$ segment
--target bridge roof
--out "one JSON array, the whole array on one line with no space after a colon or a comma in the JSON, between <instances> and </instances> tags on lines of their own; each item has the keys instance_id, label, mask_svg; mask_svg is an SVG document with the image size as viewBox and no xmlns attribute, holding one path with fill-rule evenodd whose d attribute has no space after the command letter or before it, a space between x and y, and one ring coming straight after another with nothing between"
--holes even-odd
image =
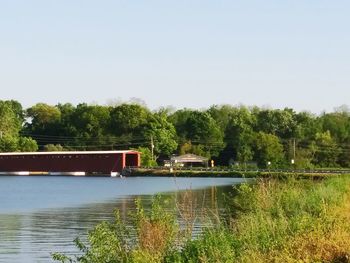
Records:
<instances>
[{"instance_id":1,"label":"bridge roof","mask_svg":"<svg viewBox=\"0 0 350 263\"><path fill-rule=\"evenodd\" d=\"M173 161L181 163L189 163L204 162L208 161L208 158L192 154L184 154L186 155L176 156L171 157L171 161Z\"/></svg>"},{"instance_id":2,"label":"bridge roof","mask_svg":"<svg viewBox=\"0 0 350 263\"><path fill-rule=\"evenodd\" d=\"M117 150L115 151L67 151L47 152L8 152L0 153L0 156L22 155L62 155L81 154L87 155L92 154L113 154L128 153L139 154L139 152L138 151L128 150Z\"/></svg>"}]
</instances>

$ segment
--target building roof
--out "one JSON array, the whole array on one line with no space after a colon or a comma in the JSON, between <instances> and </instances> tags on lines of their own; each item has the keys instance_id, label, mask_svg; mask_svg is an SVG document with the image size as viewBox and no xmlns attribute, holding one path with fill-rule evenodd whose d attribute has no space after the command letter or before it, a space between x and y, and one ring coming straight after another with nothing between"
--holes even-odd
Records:
<instances>
[{"instance_id":1,"label":"building roof","mask_svg":"<svg viewBox=\"0 0 350 263\"><path fill-rule=\"evenodd\" d=\"M208 158L192 154L187 154L179 156L171 157L171 161L179 163L193 163L200 162L200 163L208 161Z\"/></svg>"},{"instance_id":2,"label":"building roof","mask_svg":"<svg viewBox=\"0 0 350 263\"><path fill-rule=\"evenodd\" d=\"M87 154L85 155L92 154L109 154L128 153L139 153L138 151L128 150L117 150L115 151L67 151L47 152L8 152L0 153L0 156L22 155L61 155L80 154Z\"/></svg>"}]
</instances>

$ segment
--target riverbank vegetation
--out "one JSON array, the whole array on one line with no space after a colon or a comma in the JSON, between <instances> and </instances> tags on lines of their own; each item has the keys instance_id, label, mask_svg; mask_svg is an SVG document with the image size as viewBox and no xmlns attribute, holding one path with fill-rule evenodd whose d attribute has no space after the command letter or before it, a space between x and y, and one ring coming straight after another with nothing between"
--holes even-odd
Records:
<instances>
[{"instance_id":1,"label":"riverbank vegetation","mask_svg":"<svg viewBox=\"0 0 350 263\"><path fill-rule=\"evenodd\" d=\"M307 112L296 112L292 109L271 109L252 107L223 105L201 110L164 108L152 111L142 104L133 102L104 106L83 103L75 106L69 103L54 105L39 103L25 110L18 101L0 101L0 120L3 124L0 128L0 151L29 151L96 150L139 149L143 154L142 165L153 166L173 154L193 153L213 159L217 165L259 166L261 168L283 168L350 167L350 113L348 108L343 106L332 112L317 115ZM152 159L151 150L152 141L154 146ZM291 159L295 159L295 163L291 165Z\"/></svg>"},{"instance_id":2,"label":"riverbank vegetation","mask_svg":"<svg viewBox=\"0 0 350 263\"><path fill-rule=\"evenodd\" d=\"M84 245L80 240L75 241L82 253L74 259L62 254L53 254L54 259L61 262L134 262L246 262L350 262L350 176L339 176L321 180L297 180L291 177L283 180L269 179L259 179L256 184L243 184L234 187L232 195L226 197L226 212L221 215L216 214L210 226L203 229L202 233L193 239L191 233L195 216L194 201L190 194L183 200L178 200L177 211L164 210L158 197L154 199L151 211L145 211L141 204L137 203L137 211L133 216L134 228L127 227L116 212L116 222L104 222L98 225L89 233L88 244ZM177 216L179 215L182 223L178 224Z\"/></svg>"},{"instance_id":3,"label":"riverbank vegetation","mask_svg":"<svg viewBox=\"0 0 350 263\"><path fill-rule=\"evenodd\" d=\"M128 169L124 171L125 176L132 177L132 176L136 177L140 176L141 177L194 177L203 178L207 177L216 178L230 177L239 178L267 178L284 179L290 177L301 179L319 179L334 176L341 174L347 173L349 170L343 170L339 169L335 170L323 170L321 169L309 171L305 170L287 170L283 171L273 170L260 170L256 171L252 170L225 169L219 168L183 168L179 169L173 168L171 172L169 168L157 167L156 169L150 168L140 168Z\"/></svg>"}]
</instances>

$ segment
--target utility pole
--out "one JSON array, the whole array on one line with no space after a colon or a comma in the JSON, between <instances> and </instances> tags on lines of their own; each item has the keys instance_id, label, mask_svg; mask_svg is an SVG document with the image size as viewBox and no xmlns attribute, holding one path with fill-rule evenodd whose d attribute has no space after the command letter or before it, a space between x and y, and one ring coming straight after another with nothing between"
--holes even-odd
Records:
<instances>
[{"instance_id":1,"label":"utility pole","mask_svg":"<svg viewBox=\"0 0 350 263\"><path fill-rule=\"evenodd\" d=\"M154 148L155 146L154 145L153 136L151 136L151 157L153 162L154 158Z\"/></svg>"},{"instance_id":2,"label":"utility pole","mask_svg":"<svg viewBox=\"0 0 350 263\"><path fill-rule=\"evenodd\" d=\"M296 155L296 141L294 137L293 142L293 158L295 161Z\"/></svg>"},{"instance_id":3,"label":"utility pole","mask_svg":"<svg viewBox=\"0 0 350 263\"><path fill-rule=\"evenodd\" d=\"M294 169L295 172L295 165L296 151L296 141L294 137L293 140L293 157L291 161L292 168Z\"/></svg>"}]
</instances>

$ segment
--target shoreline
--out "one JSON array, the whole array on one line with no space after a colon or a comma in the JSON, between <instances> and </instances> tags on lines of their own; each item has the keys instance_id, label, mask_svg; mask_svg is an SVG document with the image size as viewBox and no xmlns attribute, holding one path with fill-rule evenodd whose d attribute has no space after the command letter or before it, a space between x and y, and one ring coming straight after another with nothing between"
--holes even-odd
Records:
<instances>
[{"instance_id":1,"label":"shoreline","mask_svg":"<svg viewBox=\"0 0 350 263\"><path fill-rule=\"evenodd\" d=\"M175 169L171 170L170 169L138 168L130 168L128 169L124 169L122 175L128 177L140 177L138 176L147 177L149 176L154 177L162 177L166 176L173 177L201 177L224 178L228 178L232 177L239 178L267 178L271 177L282 178L290 177L303 178L309 178L318 179L340 175L349 172L344 170L331 170L323 171L319 170L309 171L302 171L296 170L297 171L288 170L290 171L269 170L271 171L263 170L209 170L185 170L183 169L179 170Z\"/></svg>"}]
</instances>

